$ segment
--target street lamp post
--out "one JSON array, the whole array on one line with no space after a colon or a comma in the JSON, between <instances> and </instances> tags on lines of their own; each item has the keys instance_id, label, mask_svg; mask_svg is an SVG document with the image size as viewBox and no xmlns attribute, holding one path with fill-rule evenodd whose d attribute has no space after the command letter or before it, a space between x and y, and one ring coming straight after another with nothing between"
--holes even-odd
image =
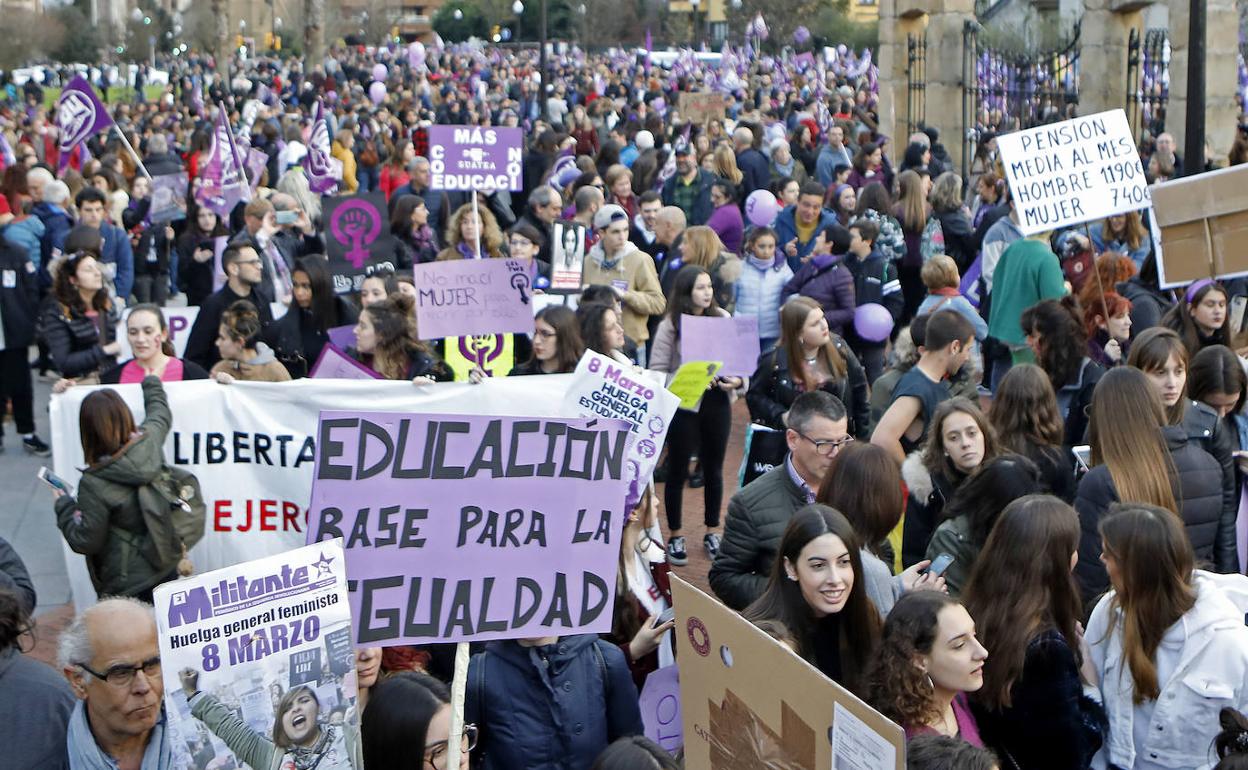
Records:
<instances>
[{"instance_id":1,"label":"street lamp post","mask_svg":"<svg viewBox=\"0 0 1248 770\"><path fill-rule=\"evenodd\" d=\"M698 22L698 11L700 4L700 0L690 0L692 11L691 32L692 44L696 47L699 42L701 37Z\"/></svg>"},{"instance_id":2,"label":"street lamp post","mask_svg":"<svg viewBox=\"0 0 1248 770\"><path fill-rule=\"evenodd\" d=\"M587 34L586 17L587 9L585 4L582 3L578 6L577 11L580 16L581 38L581 44L586 50L588 47Z\"/></svg>"},{"instance_id":3,"label":"street lamp post","mask_svg":"<svg viewBox=\"0 0 1248 770\"><path fill-rule=\"evenodd\" d=\"M515 0L510 8L516 17L516 35L515 37L517 44L522 43L522 15L524 11L524 4L519 0Z\"/></svg>"}]
</instances>

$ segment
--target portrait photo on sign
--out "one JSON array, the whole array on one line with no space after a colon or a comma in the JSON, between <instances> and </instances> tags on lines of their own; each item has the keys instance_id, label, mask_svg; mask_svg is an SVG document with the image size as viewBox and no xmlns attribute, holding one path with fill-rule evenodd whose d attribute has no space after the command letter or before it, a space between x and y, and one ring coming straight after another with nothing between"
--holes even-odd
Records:
<instances>
[{"instance_id":1,"label":"portrait photo on sign","mask_svg":"<svg viewBox=\"0 0 1248 770\"><path fill-rule=\"evenodd\" d=\"M320 770L360 770L358 691L340 541L331 541L161 586L155 594L160 640L168 730L176 769L195 770L212 767L313 768Z\"/></svg>"},{"instance_id":2,"label":"portrait photo on sign","mask_svg":"<svg viewBox=\"0 0 1248 770\"><path fill-rule=\"evenodd\" d=\"M552 271L551 290L556 291L570 291L579 292L582 284L582 274L586 250L584 230L575 224L556 223L552 229Z\"/></svg>"}]
</instances>

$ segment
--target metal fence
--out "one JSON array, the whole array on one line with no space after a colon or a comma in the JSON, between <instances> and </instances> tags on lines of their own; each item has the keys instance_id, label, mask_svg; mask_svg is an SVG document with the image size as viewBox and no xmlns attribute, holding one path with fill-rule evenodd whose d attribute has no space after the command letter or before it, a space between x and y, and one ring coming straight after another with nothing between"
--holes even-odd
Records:
<instances>
[{"instance_id":1,"label":"metal fence","mask_svg":"<svg viewBox=\"0 0 1248 770\"><path fill-rule=\"evenodd\" d=\"M926 32L919 35L911 34L907 36L907 133L911 134L919 130L926 120L926 71L927 39Z\"/></svg>"},{"instance_id":2,"label":"metal fence","mask_svg":"<svg viewBox=\"0 0 1248 770\"><path fill-rule=\"evenodd\" d=\"M1137 141L1146 133L1155 137L1166 130L1166 115L1169 97L1170 81L1169 69L1171 53L1167 29L1151 29L1141 34L1139 29L1132 28L1129 35L1126 102L1128 118Z\"/></svg>"},{"instance_id":3,"label":"metal fence","mask_svg":"<svg viewBox=\"0 0 1248 770\"><path fill-rule=\"evenodd\" d=\"M1079 26L1075 25L1070 41L1050 51L1014 52L993 49L981 39L982 26L972 21L964 26L963 91L963 177L967 177L980 137L986 132L1000 133L1052 123L1075 116L1079 98Z\"/></svg>"}]
</instances>

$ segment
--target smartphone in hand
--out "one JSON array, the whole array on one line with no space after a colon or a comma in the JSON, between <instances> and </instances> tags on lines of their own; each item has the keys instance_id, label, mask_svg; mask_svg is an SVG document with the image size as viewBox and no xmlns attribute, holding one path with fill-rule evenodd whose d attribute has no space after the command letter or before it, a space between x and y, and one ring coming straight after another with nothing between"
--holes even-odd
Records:
<instances>
[{"instance_id":1,"label":"smartphone in hand","mask_svg":"<svg viewBox=\"0 0 1248 770\"><path fill-rule=\"evenodd\" d=\"M37 478L55 490L61 491L66 494L73 495L73 488L68 485L69 484L44 466L37 473Z\"/></svg>"},{"instance_id":2,"label":"smartphone in hand","mask_svg":"<svg viewBox=\"0 0 1248 770\"><path fill-rule=\"evenodd\" d=\"M942 576L955 559L953 555L946 553L940 553L932 562L928 569L926 574L930 575L933 579Z\"/></svg>"}]
</instances>

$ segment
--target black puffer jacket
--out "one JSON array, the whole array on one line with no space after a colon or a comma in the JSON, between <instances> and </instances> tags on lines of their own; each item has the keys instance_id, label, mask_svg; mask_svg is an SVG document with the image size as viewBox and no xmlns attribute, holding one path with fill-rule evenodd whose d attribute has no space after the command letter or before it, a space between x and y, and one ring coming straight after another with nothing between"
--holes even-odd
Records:
<instances>
[{"instance_id":1,"label":"black puffer jacket","mask_svg":"<svg viewBox=\"0 0 1248 770\"><path fill-rule=\"evenodd\" d=\"M1222 489L1222 471L1216 460L1194 442L1190 442L1181 426L1168 426L1162 430L1177 473L1175 495L1179 510L1198 562L1212 563L1223 514ZM1108 576L1101 560L1101 540L1098 530L1099 522L1112 504L1120 501L1107 465L1098 465L1090 470L1080 482L1074 505L1079 515L1082 530L1075 576L1084 599L1084 607L1090 609L1095 605L1095 601L1109 586Z\"/></svg>"},{"instance_id":2,"label":"black puffer jacket","mask_svg":"<svg viewBox=\"0 0 1248 770\"><path fill-rule=\"evenodd\" d=\"M902 477L908 491L905 515L903 521L902 550L902 565L907 568L924 559L930 542L943 512L944 507L967 477L961 474L950 476L942 472L932 473L924 464L921 450L908 455L902 466Z\"/></svg>"},{"instance_id":3,"label":"black puffer jacket","mask_svg":"<svg viewBox=\"0 0 1248 770\"><path fill-rule=\"evenodd\" d=\"M110 309L97 330L96 323L84 314L64 307L52 296L48 296L42 310L42 332L54 364L64 377L71 378L82 377L116 365L116 358L104 352L103 346L114 341L118 315Z\"/></svg>"},{"instance_id":4,"label":"black puffer jacket","mask_svg":"<svg viewBox=\"0 0 1248 770\"><path fill-rule=\"evenodd\" d=\"M1238 442L1237 437L1212 408L1201 402L1191 401L1187 404L1182 425L1190 441L1201 447L1218 462L1222 472L1222 495L1223 509L1214 546L1213 565L1217 573L1239 573L1238 553L1236 542L1236 522L1238 514L1239 494L1233 453L1237 448Z\"/></svg>"},{"instance_id":5,"label":"black puffer jacket","mask_svg":"<svg viewBox=\"0 0 1248 770\"><path fill-rule=\"evenodd\" d=\"M779 550L782 535L792 515L807 502L800 488L792 482L786 462L765 473L734 494L729 503L724 533L720 550L709 571L710 586L717 597L733 610L743 610L763 593Z\"/></svg>"},{"instance_id":6,"label":"black puffer jacket","mask_svg":"<svg viewBox=\"0 0 1248 770\"><path fill-rule=\"evenodd\" d=\"M781 416L787 412L800 393L790 372L786 350L780 346L760 356L757 370L751 379L747 399L751 420L777 430L785 429ZM830 379L819 388L837 397L845 406L849 420L848 432L857 438L867 439L870 422L870 403L865 371L845 340L833 333L832 339L837 349L845 359L847 366L846 378Z\"/></svg>"}]
</instances>

